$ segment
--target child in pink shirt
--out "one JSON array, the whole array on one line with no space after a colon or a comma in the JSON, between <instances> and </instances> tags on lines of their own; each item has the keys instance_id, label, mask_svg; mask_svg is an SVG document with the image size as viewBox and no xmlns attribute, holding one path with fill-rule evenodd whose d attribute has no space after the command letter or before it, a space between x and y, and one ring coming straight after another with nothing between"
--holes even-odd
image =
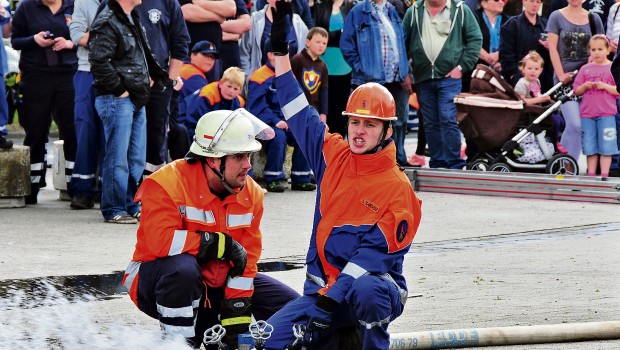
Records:
<instances>
[{"instance_id":1,"label":"child in pink shirt","mask_svg":"<svg viewBox=\"0 0 620 350\"><path fill-rule=\"evenodd\" d=\"M603 35L598 34L593 36L589 41L588 48L590 52L590 61L580 69L573 83L574 93L579 96L583 95L580 109L582 128L582 142L583 152L587 157L587 170L588 176L594 176L600 159L601 178L608 178L612 156L618 153L617 139L615 121L615 115L617 111L616 98L620 95L616 90L616 86L610 70L612 64L607 58L610 52L608 39Z\"/></svg>"}]
</instances>

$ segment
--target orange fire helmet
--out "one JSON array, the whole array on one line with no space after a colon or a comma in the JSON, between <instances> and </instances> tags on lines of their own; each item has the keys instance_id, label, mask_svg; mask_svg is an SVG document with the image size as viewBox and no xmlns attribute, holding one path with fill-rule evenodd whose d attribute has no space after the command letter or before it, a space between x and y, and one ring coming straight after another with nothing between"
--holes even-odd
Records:
<instances>
[{"instance_id":1,"label":"orange fire helmet","mask_svg":"<svg viewBox=\"0 0 620 350\"><path fill-rule=\"evenodd\" d=\"M396 120L396 108L394 99L388 89L377 83L372 82L363 84L356 88L350 96L347 103L346 110L341 113L345 116L354 116L364 118L368 118L377 119L385 121Z\"/></svg>"}]
</instances>

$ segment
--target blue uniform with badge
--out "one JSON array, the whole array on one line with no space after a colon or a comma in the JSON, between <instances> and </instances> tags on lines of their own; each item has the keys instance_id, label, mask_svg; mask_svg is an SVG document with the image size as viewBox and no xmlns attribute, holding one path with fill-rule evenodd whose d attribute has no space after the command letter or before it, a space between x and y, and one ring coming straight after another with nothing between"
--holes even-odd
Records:
<instances>
[{"instance_id":1,"label":"blue uniform with badge","mask_svg":"<svg viewBox=\"0 0 620 350\"><path fill-rule=\"evenodd\" d=\"M327 132L325 124L321 122L315 109L310 106L291 71L276 79L277 96L288 124L316 176L318 189L312 235L306 259L307 267L304 296L288 304L267 321L274 326L274 332L266 345L266 349L282 349L293 340L292 325L312 308L321 296L326 296L337 304L333 312L331 326L318 334L318 347L333 348L332 340L342 326L358 327L362 337L363 349L387 349L389 345L388 324L402 313L407 297L407 285L402 273L403 261L418 228L421 216L421 203L416 196L407 177L396 164L396 150L393 141L375 154L353 154L348 144L340 135Z\"/></svg>"}]
</instances>

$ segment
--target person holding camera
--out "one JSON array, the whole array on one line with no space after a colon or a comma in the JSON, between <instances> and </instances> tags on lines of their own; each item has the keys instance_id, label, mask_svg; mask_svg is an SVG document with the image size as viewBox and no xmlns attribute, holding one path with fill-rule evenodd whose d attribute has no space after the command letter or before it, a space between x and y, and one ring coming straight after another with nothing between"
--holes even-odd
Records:
<instances>
[{"instance_id":1,"label":"person holding camera","mask_svg":"<svg viewBox=\"0 0 620 350\"><path fill-rule=\"evenodd\" d=\"M14 49L21 50L19 66L21 72L20 91L23 101L18 107L19 121L26 134L23 144L30 147L31 178L31 193L25 199L27 204L36 204L39 189L46 186L45 177L46 167L46 145L52 120L57 123L60 139L64 141L65 172L69 194L73 194L70 183L76 151L76 140L74 126L74 94L73 77L77 69L76 45L71 41L68 23L71 19L73 12L73 0L23 0L15 12L12 24L11 43Z\"/></svg>"}]
</instances>

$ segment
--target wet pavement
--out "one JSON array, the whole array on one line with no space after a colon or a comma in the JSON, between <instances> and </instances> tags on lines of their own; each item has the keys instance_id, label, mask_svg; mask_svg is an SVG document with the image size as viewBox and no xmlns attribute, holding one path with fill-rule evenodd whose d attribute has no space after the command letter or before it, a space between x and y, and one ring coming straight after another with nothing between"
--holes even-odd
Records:
<instances>
[{"instance_id":1,"label":"wet pavement","mask_svg":"<svg viewBox=\"0 0 620 350\"><path fill-rule=\"evenodd\" d=\"M45 305L48 300L50 289L54 289L56 293L71 302L76 301L86 301L105 300L128 293L121 284L125 271L117 271L109 274L93 275L52 276L23 279L0 280L0 299L11 298L18 294L24 295L19 304L11 307L30 308ZM258 264L258 272L269 272L286 271L304 268L303 262L294 263L273 261L274 262L262 262Z\"/></svg>"},{"instance_id":2,"label":"wet pavement","mask_svg":"<svg viewBox=\"0 0 620 350\"><path fill-rule=\"evenodd\" d=\"M618 320L620 285L620 205L425 193L418 194L423 202L422 222L410 251L405 258L404 271L411 295L404 312L390 327L392 333L432 330L548 324ZM69 210L69 202L58 201L58 192L51 188L51 171L48 171L48 186L39 193L39 205L0 211L0 349L45 348L138 349L177 348L157 339L159 324L139 311L119 287L121 275L133 252L136 226L105 224L98 209L79 211ZM311 229L315 193L286 191L280 194L268 193L265 200L265 211L261 228L264 238L260 269L300 291L305 277L303 265ZM620 349L620 341L509 347L515 349ZM38 340L49 338L62 346L54 347Z\"/></svg>"}]
</instances>

